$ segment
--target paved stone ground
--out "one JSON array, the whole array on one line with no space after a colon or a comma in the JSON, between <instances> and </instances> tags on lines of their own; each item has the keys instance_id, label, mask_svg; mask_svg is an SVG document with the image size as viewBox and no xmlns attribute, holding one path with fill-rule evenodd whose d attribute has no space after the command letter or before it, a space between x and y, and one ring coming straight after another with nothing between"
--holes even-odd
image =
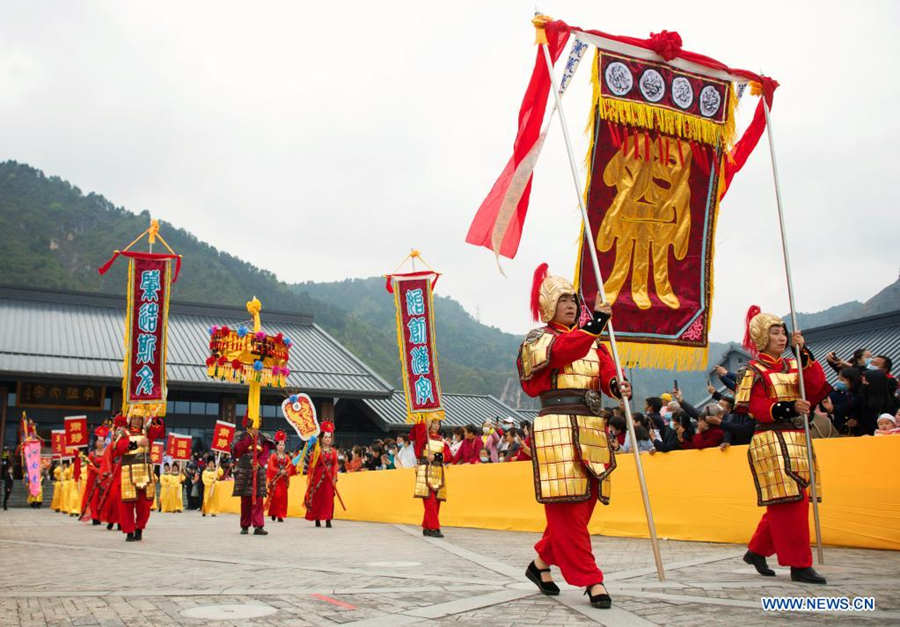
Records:
<instances>
[{"instance_id":1,"label":"paved stone ground","mask_svg":"<svg viewBox=\"0 0 900 627\"><path fill-rule=\"evenodd\" d=\"M522 576L538 534L445 528L446 539L424 538L417 527L338 521L330 531L297 519L268 524L269 537L239 536L236 515L203 518L197 513L153 514L143 543L125 543L122 535L46 510L13 509L0 513L0 625L200 625L219 619L218 624L333 625L479 624L484 625L754 625L778 622L882 625L900 622L900 555L894 552L826 548L826 564L818 569L830 580L826 587L792 584L788 570L779 568L777 578L761 578L739 560L745 548L736 545L667 541L660 542L668 579L657 581L649 541L594 536L594 552L606 574L614 609L597 611L588 605L580 590L563 584L559 598L544 597ZM760 604L761 595L875 596L875 613L763 613Z\"/></svg>"}]
</instances>

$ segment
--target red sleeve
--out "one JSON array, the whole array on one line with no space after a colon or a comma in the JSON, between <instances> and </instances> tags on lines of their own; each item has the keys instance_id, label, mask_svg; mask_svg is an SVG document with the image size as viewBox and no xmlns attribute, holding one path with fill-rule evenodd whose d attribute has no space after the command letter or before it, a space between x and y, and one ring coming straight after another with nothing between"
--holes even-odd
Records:
<instances>
[{"instance_id":1,"label":"red sleeve","mask_svg":"<svg viewBox=\"0 0 900 627\"><path fill-rule=\"evenodd\" d=\"M453 456L449 446L446 442L444 442L444 446L443 453L444 460L452 460Z\"/></svg>"},{"instance_id":2,"label":"red sleeve","mask_svg":"<svg viewBox=\"0 0 900 627\"><path fill-rule=\"evenodd\" d=\"M555 338L551 346L549 357L549 362L547 368L554 369L559 369L572 362L583 357L588 351L592 344L596 341L597 337L581 329L575 329L575 330L559 335Z\"/></svg>"},{"instance_id":3,"label":"red sleeve","mask_svg":"<svg viewBox=\"0 0 900 627\"><path fill-rule=\"evenodd\" d=\"M749 412L757 422L769 423L774 422L772 415L772 408L777 401L770 398L767 395L764 382L757 375L756 379L751 390L749 405Z\"/></svg>"},{"instance_id":4,"label":"red sleeve","mask_svg":"<svg viewBox=\"0 0 900 627\"><path fill-rule=\"evenodd\" d=\"M616 367L614 361L605 346L601 344L596 349L599 357L600 373L600 387L605 395L615 398L612 392L611 385L612 381L617 377Z\"/></svg>"},{"instance_id":5,"label":"red sleeve","mask_svg":"<svg viewBox=\"0 0 900 627\"><path fill-rule=\"evenodd\" d=\"M424 422L418 422L411 428L409 435L409 439L413 442L415 455L418 459L423 456L422 454L428 438L427 429Z\"/></svg>"},{"instance_id":6,"label":"red sleeve","mask_svg":"<svg viewBox=\"0 0 900 627\"><path fill-rule=\"evenodd\" d=\"M816 360L807 365L803 370L803 375L806 397L813 406L821 401L831 392L832 388L827 382L822 366Z\"/></svg>"},{"instance_id":7,"label":"red sleeve","mask_svg":"<svg viewBox=\"0 0 900 627\"><path fill-rule=\"evenodd\" d=\"M115 453L122 455L128 452L129 448L130 438L124 435L121 435L116 439L114 447Z\"/></svg>"},{"instance_id":8,"label":"red sleeve","mask_svg":"<svg viewBox=\"0 0 900 627\"><path fill-rule=\"evenodd\" d=\"M234 441L232 447L232 457L236 459L246 454L250 446L250 438L246 433Z\"/></svg>"},{"instance_id":9,"label":"red sleeve","mask_svg":"<svg viewBox=\"0 0 900 627\"><path fill-rule=\"evenodd\" d=\"M276 460L275 456L270 456L267 462L266 467L266 479L270 482L274 477L277 472L277 468L275 462Z\"/></svg>"}]
</instances>

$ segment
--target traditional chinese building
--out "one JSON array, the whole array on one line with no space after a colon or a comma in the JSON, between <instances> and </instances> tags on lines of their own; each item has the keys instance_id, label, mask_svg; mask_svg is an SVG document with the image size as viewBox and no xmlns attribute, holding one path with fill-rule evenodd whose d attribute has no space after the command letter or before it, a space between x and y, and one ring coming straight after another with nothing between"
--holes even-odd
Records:
<instances>
[{"instance_id":1,"label":"traditional chinese building","mask_svg":"<svg viewBox=\"0 0 900 627\"><path fill-rule=\"evenodd\" d=\"M49 448L50 429L62 427L64 416L85 414L92 426L111 416L121 405L125 301L123 297L81 292L0 287L0 435L5 446L13 447L17 439L17 420L23 410L37 423L38 432ZM246 386L207 378L205 361L208 356L209 327L223 324L238 325L249 317L243 304L230 308L172 301L169 317L167 373L168 385L166 425L170 430L193 437L196 445L209 447L216 419L239 423L246 410ZM300 444L281 415L280 404L287 394L297 390L312 396L321 420L335 420L335 402L390 399L392 388L305 314L263 310L263 325L268 333L281 333L292 340L287 390L263 389L261 413L265 431L284 429L292 435L291 447ZM367 426L361 408L358 416L347 412L344 419L359 424L360 433L379 433L379 424L370 420Z\"/></svg>"}]
</instances>

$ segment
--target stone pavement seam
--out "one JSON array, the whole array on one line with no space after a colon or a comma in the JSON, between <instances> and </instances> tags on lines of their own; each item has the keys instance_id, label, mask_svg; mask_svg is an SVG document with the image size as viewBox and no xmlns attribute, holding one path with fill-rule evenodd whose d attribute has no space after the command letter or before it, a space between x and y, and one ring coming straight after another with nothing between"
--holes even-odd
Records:
<instances>
[{"instance_id":1,"label":"stone pavement seam","mask_svg":"<svg viewBox=\"0 0 900 627\"><path fill-rule=\"evenodd\" d=\"M401 525L394 525L394 527L408 534L416 537L441 549L473 562L484 568L498 573L516 581L521 580L524 574L524 569L520 571L497 560L490 558L456 545L446 539L424 537L414 531L415 528Z\"/></svg>"}]
</instances>

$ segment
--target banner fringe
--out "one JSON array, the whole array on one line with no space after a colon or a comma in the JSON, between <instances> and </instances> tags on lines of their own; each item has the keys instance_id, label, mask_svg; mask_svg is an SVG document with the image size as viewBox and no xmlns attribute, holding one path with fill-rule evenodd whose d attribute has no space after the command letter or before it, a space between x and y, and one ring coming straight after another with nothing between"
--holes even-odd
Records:
<instances>
[{"instance_id":1,"label":"banner fringe","mask_svg":"<svg viewBox=\"0 0 900 627\"><path fill-rule=\"evenodd\" d=\"M624 342L619 340L617 346L619 357L622 364L631 363L642 369L652 369L686 371L701 371L706 369L708 360L708 347L678 346L678 345ZM605 346L609 347L609 341L604 341Z\"/></svg>"}]
</instances>

